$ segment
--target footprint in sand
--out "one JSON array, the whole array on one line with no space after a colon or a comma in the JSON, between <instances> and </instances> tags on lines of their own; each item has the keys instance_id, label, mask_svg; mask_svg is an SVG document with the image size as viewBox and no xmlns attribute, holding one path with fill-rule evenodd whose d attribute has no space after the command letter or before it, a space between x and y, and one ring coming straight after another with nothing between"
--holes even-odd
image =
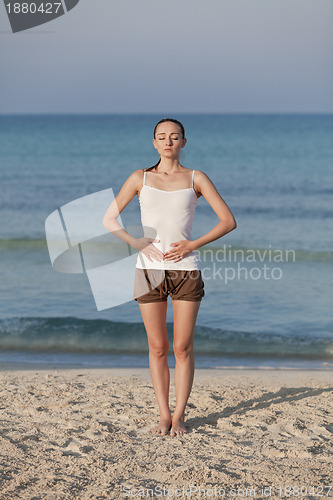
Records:
<instances>
[{"instance_id":1,"label":"footprint in sand","mask_svg":"<svg viewBox=\"0 0 333 500\"><path fill-rule=\"evenodd\" d=\"M83 453L87 453L93 450L93 447L89 446L87 446L83 443L75 439L70 439L69 438L61 449L63 455L80 457Z\"/></svg>"}]
</instances>

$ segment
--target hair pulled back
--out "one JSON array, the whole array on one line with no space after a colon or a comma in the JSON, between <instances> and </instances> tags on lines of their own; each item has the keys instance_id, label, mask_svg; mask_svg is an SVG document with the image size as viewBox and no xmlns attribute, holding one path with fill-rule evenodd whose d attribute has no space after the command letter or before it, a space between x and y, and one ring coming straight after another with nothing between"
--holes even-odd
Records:
<instances>
[{"instance_id":1,"label":"hair pulled back","mask_svg":"<svg viewBox=\"0 0 333 500\"><path fill-rule=\"evenodd\" d=\"M165 119L161 119L156 125L154 129L154 138L156 138L156 131L158 126L163 123L167 122L171 122L177 124L181 130L181 132L184 140L185 136L185 129L182 123L179 121L175 119L171 118L163 118ZM144 170L147 171L149 171L156 168L159 164L161 161L161 159L159 159L157 163L151 167L150 167Z\"/></svg>"}]
</instances>

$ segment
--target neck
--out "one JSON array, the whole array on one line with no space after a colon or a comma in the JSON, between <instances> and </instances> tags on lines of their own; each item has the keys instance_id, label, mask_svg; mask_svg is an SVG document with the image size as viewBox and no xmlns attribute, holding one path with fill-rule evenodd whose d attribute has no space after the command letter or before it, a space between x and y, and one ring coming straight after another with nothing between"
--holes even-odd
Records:
<instances>
[{"instance_id":1,"label":"neck","mask_svg":"<svg viewBox=\"0 0 333 500\"><path fill-rule=\"evenodd\" d=\"M172 173L179 172L181 167L178 158L174 159L170 158L166 158L162 157L157 169L158 172L170 174Z\"/></svg>"}]
</instances>

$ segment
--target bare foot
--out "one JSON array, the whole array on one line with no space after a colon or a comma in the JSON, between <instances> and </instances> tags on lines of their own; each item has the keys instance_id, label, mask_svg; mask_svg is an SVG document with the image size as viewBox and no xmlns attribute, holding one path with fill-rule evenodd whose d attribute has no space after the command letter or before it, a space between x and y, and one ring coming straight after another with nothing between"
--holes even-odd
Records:
<instances>
[{"instance_id":1,"label":"bare foot","mask_svg":"<svg viewBox=\"0 0 333 500\"><path fill-rule=\"evenodd\" d=\"M159 424L155 427L151 429L151 432L157 435L166 435L169 433L171 426L171 415L168 417L164 418L160 418L160 420Z\"/></svg>"},{"instance_id":2,"label":"bare foot","mask_svg":"<svg viewBox=\"0 0 333 500\"><path fill-rule=\"evenodd\" d=\"M172 419L172 426L170 432L170 436L181 436L187 433L187 430L185 426L184 419L183 417L178 418L174 417Z\"/></svg>"}]
</instances>

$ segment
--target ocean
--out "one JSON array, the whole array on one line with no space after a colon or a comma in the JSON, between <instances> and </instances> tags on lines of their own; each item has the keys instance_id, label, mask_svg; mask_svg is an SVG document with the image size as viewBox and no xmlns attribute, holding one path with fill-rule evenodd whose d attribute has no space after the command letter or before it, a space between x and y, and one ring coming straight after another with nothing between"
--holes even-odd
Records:
<instances>
[{"instance_id":1,"label":"ocean","mask_svg":"<svg viewBox=\"0 0 333 500\"><path fill-rule=\"evenodd\" d=\"M333 115L188 115L175 115L184 124L188 141L180 161L186 167L204 171L212 180L235 216L238 226L235 231L198 250L205 284L205 296L200 306L195 336L196 368L310 369L333 370L333 282L332 278L333 192ZM163 115L1 115L0 120L0 168L1 176L0 223L1 280L0 343L0 362L12 362L21 365L97 367L148 366L147 340L138 304L134 300L98 311L86 273L58 273L52 266L46 239L45 222L50 214L71 201L111 188L116 195L127 178L134 170L155 164L158 156L152 144L153 128ZM202 196L198 201L192 232L193 239L206 233L218 223L218 217ZM137 197L123 210L122 220L126 228L141 224ZM172 347L172 302L168 299L168 330ZM170 351L170 365L174 367L174 358Z\"/></svg>"}]
</instances>

